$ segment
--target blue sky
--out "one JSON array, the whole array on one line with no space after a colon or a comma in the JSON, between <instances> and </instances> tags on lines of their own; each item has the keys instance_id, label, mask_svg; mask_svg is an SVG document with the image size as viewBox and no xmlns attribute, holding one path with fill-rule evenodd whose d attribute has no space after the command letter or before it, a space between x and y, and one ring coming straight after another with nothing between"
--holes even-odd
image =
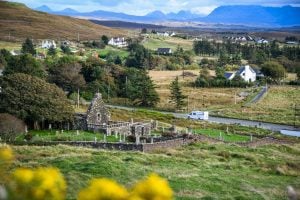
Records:
<instances>
[{"instance_id":1,"label":"blue sky","mask_svg":"<svg viewBox=\"0 0 300 200\"><path fill-rule=\"evenodd\" d=\"M221 5L255 5L274 6L291 5L296 6L300 6L300 0L12 0L14 1L21 2L32 8L35 8L42 5L47 5L53 10L61 10L65 8L72 8L79 11L108 10L109 11L120 12L137 15L143 15L152 11L156 10L160 10L166 13L171 12L177 12L181 10L190 10L195 13L205 14L209 14L213 9Z\"/></svg>"}]
</instances>

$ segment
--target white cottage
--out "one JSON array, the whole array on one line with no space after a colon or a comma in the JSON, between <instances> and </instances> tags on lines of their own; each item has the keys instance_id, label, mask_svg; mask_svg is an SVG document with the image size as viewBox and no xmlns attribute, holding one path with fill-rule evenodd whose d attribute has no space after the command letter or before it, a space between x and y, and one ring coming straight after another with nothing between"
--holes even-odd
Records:
<instances>
[{"instance_id":1,"label":"white cottage","mask_svg":"<svg viewBox=\"0 0 300 200\"><path fill-rule=\"evenodd\" d=\"M52 45L55 49L56 48L56 44L54 40L43 40L42 43L41 47L47 49L49 49Z\"/></svg>"},{"instance_id":2,"label":"white cottage","mask_svg":"<svg viewBox=\"0 0 300 200\"><path fill-rule=\"evenodd\" d=\"M128 44L124 37L122 38L111 38L108 43L110 45L119 47L120 48L129 46L128 45Z\"/></svg>"},{"instance_id":3,"label":"white cottage","mask_svg":"<svg viewBox=\"0 0 300 200\"><path fill-rule=\"evenodd\" d=\"M244 66L241 66L239 70L237 72L233 73L225 73L225 75L224 75L226 79L231 80L236 76L238 75L239 76L244 80L247 82L252 82L256 81L257 74L253 68L248 65Z\"/></svg>"}]
</instances>

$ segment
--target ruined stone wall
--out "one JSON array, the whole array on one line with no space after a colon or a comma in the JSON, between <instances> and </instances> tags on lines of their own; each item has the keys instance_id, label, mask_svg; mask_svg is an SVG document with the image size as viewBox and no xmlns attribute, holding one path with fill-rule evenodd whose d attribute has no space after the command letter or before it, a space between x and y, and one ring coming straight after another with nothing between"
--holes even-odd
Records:
<instances>
[{"instance_id":1,"label":"ruined stone wall","mask_svg":"<svg viewBox=\"0 0 300 200\"><path fill-rule=\"evenodd\" d=\"M183 139L184 138L180 138L178 139L168 140L163 142L159 142L151 144L152 143L146 143L142 144L143 146L143 152L150 152L161 149L176 148L187 144L191 141L187 140Z\"/></svg>"},{"instance_id":2,"label":"ruined stone wall","mask_svg":"<svg viewBox=\"0 0 300 200\"><path fill-rule=\"evenodd\" d=\"M87 116L86 121L87 119L87 124L95 124L97 125L108 124L108 123L110 119L110 114L104 103L102 99L102 95L99 93L97 93L91 103L89 107L87 112Z\"/></svg>"}]
</instances>

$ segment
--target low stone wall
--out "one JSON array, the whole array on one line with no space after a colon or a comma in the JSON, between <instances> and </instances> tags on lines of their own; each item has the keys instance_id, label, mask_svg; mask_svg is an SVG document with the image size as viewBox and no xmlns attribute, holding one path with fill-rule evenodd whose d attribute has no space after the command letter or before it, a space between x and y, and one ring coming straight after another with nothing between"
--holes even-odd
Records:
<instances>
[{"instance_id":1,"label":"low stone wall","mask_svg":"<svg viewBox=\"0 0 300 200\"><path fill-rule=\"evenodd\" d=\"M186 140L182 138L180 138L178 139L168 140L166 141L154 143L146 143L142 144L143 148L143 152L150 152L159 149L176 148L189 143L189 140Z\"/></svg>"},{"instance_id":2,"label":"low stone wall","mask_svg":"<svg viewBox=\"0 0 300 200\"><path fill-rule=\"evenodd\" d=\"M143 146L142 144L126 143L119 143L99 142L88 142L70 141L59 141L55 142L33 142L35 143L29 142L15 142L11 144L16 145L25 145L44 146L49 146L62 144L63 145L69 145L74 146L87 147L99 149L117 150L126 151L143 151Z\"/></svg>"}]
</instances>

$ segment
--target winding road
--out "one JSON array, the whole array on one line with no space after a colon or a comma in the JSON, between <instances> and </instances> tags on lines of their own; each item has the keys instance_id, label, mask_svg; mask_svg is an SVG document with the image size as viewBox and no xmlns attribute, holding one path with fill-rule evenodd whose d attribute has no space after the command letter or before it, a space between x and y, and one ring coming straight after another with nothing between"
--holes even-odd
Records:
<instances>
[{"instance_id":1,"label":"winding road","mask_svg":"<svg viewBox=\"0 0 300 200\"><path fill-rule=\"evenodd\" d=\"M279 132L282 130L300 130L298 129L293 127L293 126L278 124L263 122L258 121L246 120L232 118L216 117L210 116L208 122L226 124L236 124L241 126L254 127L260 128L277 132ZM182 118L186 119L188 114L179 113L165 112L159 111L155 111L165 114L170 114L174 115L174 117L178 118ZM108 107L126 110L132 111L140 109L138 108L126 107L122 106L107 105Z\"/></svg>"}]
</instances>

